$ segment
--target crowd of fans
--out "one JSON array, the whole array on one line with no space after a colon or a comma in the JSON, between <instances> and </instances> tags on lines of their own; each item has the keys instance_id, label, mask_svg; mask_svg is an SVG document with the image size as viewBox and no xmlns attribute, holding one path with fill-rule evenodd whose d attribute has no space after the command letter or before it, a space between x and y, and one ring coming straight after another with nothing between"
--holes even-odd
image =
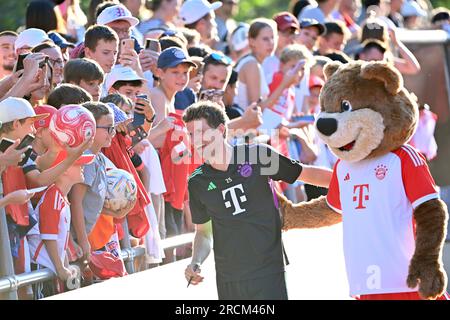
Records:
<instances>
[{"instance_id":1,"label":"crowd of fans","mask_svg":"<svg viewBox=\"0 0 450 320\"><path fill-rule=\"evenodd\" d=\"M65 291L64 282L76 272L67 263L79 264L85 285L104 278L126 274L120 256L120 244L126 226L131 236L131 245L145 247L146 255L135 260L136 270L142 270L189 256L190 247L164 251L160 240L195 230L190 215L187 188L188 177L202 162L191 146L182 117L184 110L201 99L214 100L223 107L230 120L227 127L231 144L261 142L270 144L281 153L303 163L332 168L336 159L314 132L314 115L320 112L319 93L326 81L323 71L324 64L334 60L344 63L355 60L384 61L393 65L404 75L420 73L420 63L398 37L398 29L439 29L450 32L450 11L445 8L431 8L425 0L306 0L292 1L286 11L277 13L272 17L259 17L249 22L235 21L240 0L209 1L205 0L130 0L90 1L89 12L82 11L78 0L32 0L27 7L25 26L0 32L0 138L12 139L15 143L0 154L4 196L0 201L7 214L9 235L16 275L45 266L54 271L60 281L33 287L27 286L18 291L21 299L37 298ZM65 105L81 105L93 114L97 125L96 136L77 147L62 149L49 132L50 117ZM138 199L120 212L114 212L104 207L106 172L110 168L120 168L132 173L138 183ZM436 116L422 103L420 127L411 142L430 159L437 155L433 134ZM326 189L296 182L292 185L276 184L293 202L309 200L327 193ZM34 134L33 149L35 156L22 165L18 165L27 149L15 150L26 134ZM42 239L51 260L39 259L38 236ZM130 128L131 118L140 116L144 119L138 130ZM39 186L50 186L44 193L31 193L24 191ZM68 243L55 245L63 232L69 233ZM110 264L98 258L99 252L108 252ZM69 216L69 225L62 226L63 216Z\"/></svg>"}]
</instances>

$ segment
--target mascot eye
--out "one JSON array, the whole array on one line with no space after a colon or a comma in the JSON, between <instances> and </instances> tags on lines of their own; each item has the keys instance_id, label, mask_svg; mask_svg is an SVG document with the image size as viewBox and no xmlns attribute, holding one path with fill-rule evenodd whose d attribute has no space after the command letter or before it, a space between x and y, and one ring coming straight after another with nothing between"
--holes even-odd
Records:
<instances>
[{"instance_id":1,"label":"mascot eye","mask_svg":"<svg viewBox=\"0 0 450 320\"><path fill-rule=\"evenodd\" d=\"M343 112L352 111L352 107L349 101L345 100L344 99L341 103L341 111Z\"/></svg>"}]
</instances>

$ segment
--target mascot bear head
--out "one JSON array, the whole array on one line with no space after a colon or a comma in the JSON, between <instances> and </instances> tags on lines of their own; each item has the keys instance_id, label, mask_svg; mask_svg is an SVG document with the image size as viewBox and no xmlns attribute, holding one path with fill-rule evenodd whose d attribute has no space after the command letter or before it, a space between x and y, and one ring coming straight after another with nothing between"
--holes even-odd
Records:
<instances>
[{"instance_id":1,"label":"mascot bear head","mask_svg":"<svg viewBox=\"0 0 450 320\"><path fill-rule=\"evenodd\" d=\"M408 141L414 132L417 124L418 114L418 107L413 96L404 88L401 74L394 68L383 62L356 62L344 65L336 61L325 65L324 72L327 79L320 95L321 112L316 121L316 126L318 134L336 156L345 161L354 162L369 158L380 156L400 147Z\"/></svg>"}]
</instances>

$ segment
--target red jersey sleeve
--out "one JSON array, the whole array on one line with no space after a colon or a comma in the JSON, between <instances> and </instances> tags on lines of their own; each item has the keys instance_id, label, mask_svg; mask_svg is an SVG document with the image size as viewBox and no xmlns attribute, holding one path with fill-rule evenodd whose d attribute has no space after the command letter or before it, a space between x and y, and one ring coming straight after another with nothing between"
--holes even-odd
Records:
<instances>
[{"instance_id":1,"label":"red jersey sleeve","mask_svg":"<svg viewBox=\"0 0 450 320\"><path fill-rule=\"evenodd\" d=\"M412 204L413 208L415 208L428 200L438 198L439 194L424 157L415 149L409 145L405 145L394 152L401 159L402 175L405 193L408 199Z\"/></svg>"},{"instance_id":2,"label":"red jersey sleeve","mask_svg":"<svg viewBox=\"0 0 450 320\"><path fill-rule=\"evenodd\" d=\"M342 213L342 209L341 205L340 198L339 184L337 176L337 167L340 161L338 160L335 164L333 170L332 178L329 187L326 199L327 203L330 207L330 208L339 213Z\"/></svg>"},{"instance_id":3,"label":"red jersey sleeve","mask_svg":"<svg viewBox=\"0 0 450 320\"><path fill-rule=\"evenodd\" d=\"M42 201L39 207L39 229L41 234L41 238L45 240L56 240L57 238L59 229L60 213L63 207L61 206L65 205L63 196L59 192L56 188L53 187L48 190L43 197Z\"/></svg>"}]
</instances>

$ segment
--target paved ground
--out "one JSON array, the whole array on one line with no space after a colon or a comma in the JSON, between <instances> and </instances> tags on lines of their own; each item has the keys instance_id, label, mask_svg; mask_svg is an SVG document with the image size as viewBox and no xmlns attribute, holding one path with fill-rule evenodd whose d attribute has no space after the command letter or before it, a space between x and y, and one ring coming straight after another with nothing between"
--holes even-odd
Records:
<instances>
[{"instance_id":1,"label":"paved ground","mask_svg":"<svg viewBox=\"0 0 450 320\"><path fill-rule=\"evenodd\" d=\"M290 299L349 299L342 249L342 234L340 225L318 230L294 230L284 233L283 237L290 264L287 268L287 285ZM48 298L51 299L122 299L191 300L217 299L215 283L214 261L211 255L205 263L202 270L206 278L203 283L197 286L186 287L183 271L189 260L184 260L124 277L113 279L81 289Z\"/></svg>"}]
</instances>

